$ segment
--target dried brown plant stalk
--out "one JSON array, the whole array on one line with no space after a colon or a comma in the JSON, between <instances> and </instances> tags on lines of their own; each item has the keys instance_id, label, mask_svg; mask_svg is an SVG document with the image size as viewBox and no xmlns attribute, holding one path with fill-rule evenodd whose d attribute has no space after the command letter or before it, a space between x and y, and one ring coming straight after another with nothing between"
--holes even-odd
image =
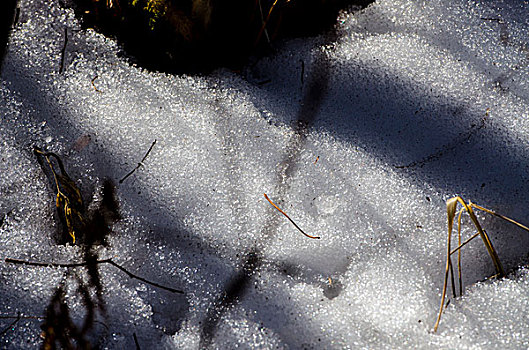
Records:
<instances>
[{"instance_id":1,"label":"dried brown plant stalk","mask_svg":"<svg viewBox=\"0 0 529 350\"><path fill-rule=\"evenodd\" d=\"M306 233L291 219L288 215L275 204L270 200L266 193L265 192L264 196L273 207L274 207L288 219L302 234L309 238L314 239L320 239L320 237L318 236L313 236Z\"/></svg>"},{"instance_id":2,"label":"dried brown plant stalk","mask_svg":"<svg viewBox=\"0 0 529 350\"><path fill-rule=\"evenodd\" d=\"M480 236L492 260L497 272L494 277L501 277L505 276L505 272L496 251L493 246L491 241L486 232L482 227L475 214L473 208L481 210L514 224L523 229L529 232L529 228L509 218L490 210L470 202L466 203L460 196L456 196L447 201L448 232L447 247L447 256L443 288L440 305L439 313L434 328L434 332L437 331L443 311L445 307L445 301L449 274L451 275L452 289L454 296L456 296L454 281L453 270L451 260L451 254L458 253L458 277L460 296L462 293L461 255L461 248L475 238ZM462 215L466 211L478 232L464 242L461 242L461 221ZM451 250L451 239L455 216L456 216L458 202L462 208L458 213L458 245L455 249Z\"/></svg>"}]
</instances>

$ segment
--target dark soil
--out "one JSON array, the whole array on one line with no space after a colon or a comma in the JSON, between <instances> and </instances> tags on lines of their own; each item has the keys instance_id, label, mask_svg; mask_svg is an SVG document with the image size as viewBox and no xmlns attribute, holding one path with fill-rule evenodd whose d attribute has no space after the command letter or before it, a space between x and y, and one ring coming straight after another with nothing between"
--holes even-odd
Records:
<instances>
[{"instance_id":1,"label":"dark soil","mask_svg":"<svg viewBox=\"0 0 529 350\"><path fill-rule=\"evenodd\" d=\"M170 8L171 16L158 20L153 28L149 12L144 10L148 0L138 0L134 7L131 0L72 0L66 0L65 6L72 6L86 28L92 28L110 37L116 38L123 48L126 55L134 62L150 70L179 73L195 73L206 72L218 67L226 67L236 70L243 66L250 56L260 56L273 52L274 42L284 38L313 36L327 31L334 25L339 11L354 5L364 7L374 0L278 0L266 22L274 0L164 0ZM207 7L207 16L203 12L197 14L195 2Z\"/></svg>"}]
</instances>

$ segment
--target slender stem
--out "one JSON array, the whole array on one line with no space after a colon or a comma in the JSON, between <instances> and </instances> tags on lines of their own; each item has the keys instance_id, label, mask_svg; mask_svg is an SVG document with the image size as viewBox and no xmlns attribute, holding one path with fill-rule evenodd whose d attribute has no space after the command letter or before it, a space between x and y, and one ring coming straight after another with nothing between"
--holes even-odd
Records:
<instances>
[{"instance_id":1,"label":"slender stem","mask_svg":"<svg viewBox=\"0 0 529 350\"><path fill-rule=\"evenodd\" d=\"M457 296L455 288L455 280L453 270L453 266L451 262L451 259L449 259L449 269L451 282L452 294L455 299Z\"/></svg>"},{"instance_id":2,"label":"slender stem","mask_svg":"<svg viewBox=\"0 0 529 350\"><path fill-rule=\"evenodd\" d=\"M67 27L65 27L64 30L64 42L63 47L61 51L61 57L59 70L59 74L62 74L64 70L64 63L66 54L66 50L68 42L68 36Z\"/></svg>"},{"instance_id":3,"label":"slender stem","mask_svg":"<svg viewBox=\"0 0 529 350\"><path fill-rule=\"evenodd\" d=\"M96 87L94 81L95 83L95 81L98 77L98 75L94 75L96 76L91 80L91 84L92 86L95 91L100 93L103 91L101 91Z\"/></svg>"},{"instance_id":4,"label":"slender stem","mask_svg":"<svg viewBox=\"0 0 529 350\"><path fill-rule=\"evenodd\" d=\"M270 200L266 193L265 192L264 196L270 203L273 207L274 207L288 219L302 234L309 238L316 239L320 239L320 237L318 236L312 236L304 232L288 215L275 204Z\"/></svg>"},{"instance_id":5,"label":"slender stem","mask_svg":"<svg viewBox=\"0 0 529 350\"><path fill-rule=\"evenodd\" d=\"M453 226L453 218L454 218L457 206L457 200L454 198L452 198L447 201L447 210L448 226L447 249L447 256L445 272L442 294L440 304L438 316L436 322L434 326L434 332L436 332L438 328L444 307L444 301L446 297L446 292L447 288L449 271L451 266L450 254L451 250L451 238Z\"/></svg>"},{"instance_id":6,"label":"slender stem","mask_svg":"<svg viewBox=\"0 0 529 350\"><path fill-rule=\"evenodd\" d=\"M267 37L268 40L271 40L268 38L268 34L266 30L267 25L272 13L274 8L276 5L278 1L279 0L275 0L271 7L270 8L268 14L266 18L263 22L262 26L259 32L256 40L254 46L258 46L257 45L259 42L263 33L264 32Z\"/></svg>"},{"instance_id":7,"label":"slender stem","mask_svg":"<svg viewBox=\"0 0 529 350\"><path fill-rule=\"evenodd\" d=\"M10 325L0 332L0 335L4 335L6 333L20 321L21 317L21 315L19 311L18 314L16 318Z\"/></svg>"},{"instance_id":8,"label":"slender stem","mask_svg":"<svg viewBox=\"0 0 529 350\"><path fill-rule=\"evenodd\" d=\"M473 203L471 203L472 206L476 208L486 212L490 214L498 217L511 223L516 225L521 228L527 231L529 231L529 229L528 227L517 222L507 217L497 213L493 211Z\"/></svg>"},{"instance_id":9,"label":"slender stem","mask_svg":"<svg viewBox=\"0 0 529 350\"><path fill-rule=\"evenodd\" d=\"M450 254L452 255L453 254L456 252L460 251L460 249L474 239L480 235L480 233L478 232L461 244L456 248L452 250Z\"/></svg>"},{"instance_id":10,"label":"slender stem","mask_svg":"<svg viewBox=\"0 0 529 350\"><path fill-rule=\"evenodd\" d=\"M497 254L494 248L490 239L486 233L482 228L479 222L472 209L473 204L470 201L468 205L458 196L458 201L464 206L477 229L480 235L493 262L498 273L502 276L506 275L505 274L504 270Z\"/></svg>"},{"instance_id":11,"label":"slender stem","mask_svg":"<svg viewBox=\"0 0 529 350\"><path fill-rule=\"evenodd\" d=\"M133 333L133 338L135 343L136 349L137 350L141 350L136 334L137 333Z\"/></svg>"},{"instance_id":12,"label":"slender stem","mask_svg":"<svg viewBox=\"0 0 529 350\"><path fill-rule=\"evenodd\" d=\"M120 185L122 183L130 176L139 168L143 165L143 163L147 157L150 153L156 143L156 140L154 140L150 147L142 159L133 170L132 170L120 180L119 181Z\"/></svg>"},{"instance_id":13,"label":"slender stem","mask_svg":"<svg viewBox=\"0 0 529 350\"><path fill-rule=\"evenodd\" d=\"M116 263L111 259L105 259L103 260L97 260L93 263L98 264L102 264L106 263L111 265L117 268L122 271L126 274L131 278L136 279L150 285L166 290L171 292L180 294L184 294L184 292L173 288L164 286L141 277L134 274L129 271ZM29 266L48 267L60 267L71 268L83 266L86 266L92 262L72 263L60 263L38 262L27 261L23 260L10 258L6 258L5 261L7 263L20 264Z\"/></svg>"},{"instance_id":14,"label":"slender stem","mask_svg":"<svg viewBox=\"0 0 529 350\"><path fill-rule=\"evenodd\" d=\"M461 250L458 250L458 274L459 284L460 296L461 296L463 292L462 281L462 277L461 258ZM462 215L463 211L461 209L458 216L458 246L461 246L461 223Z\"/></svg>"}]
</instances>

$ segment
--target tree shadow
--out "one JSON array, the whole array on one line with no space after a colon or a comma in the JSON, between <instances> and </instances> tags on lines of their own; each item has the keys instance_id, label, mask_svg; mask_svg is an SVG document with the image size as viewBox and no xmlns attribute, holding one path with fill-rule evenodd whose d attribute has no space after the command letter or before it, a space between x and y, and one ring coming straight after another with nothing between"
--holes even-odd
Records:
<instances>
[{"instance_id":1,"label":"tree shadow","mask_svg":"<svg viewBox=\"0 0 529 350\"><path fill-rule=\"evenodd\" d=\"M529 216L524 210L529 201L524 194L529 188L529 151L520 145L512 131L502 125L495 112L504 110L502 103L509 101L516 104L516 109L523 112L523 102L519 102L519 92L499 90L492 82L487 89L498 98L489 105L475 105L449 91L442 93L424 86L411 84L382 64L377 67L367 67L354 57L349 59L329 57L330 76L325 93L326 97L310 130L327 133L372 155L395 171L419 184L426 183L447 196L457 194L522 222L529 222ZM258 64L248 72L249 80L255 83L265 80L266 84L256 86L272 103L266 107L281 122L288 124L294 123L289 114L284 112L284 107L299 99L292 91L292 86L298 86L302 95L306 89L300 74L312 70L312 62L301 62L297 57L310 56L306 47L304 52L295 52L288 60L281 56L271 59L272 63ZM502 231L490 232L498 244L500 257L503 250L508 253L503 257L511 267L527 262L525 254L515 247L520 240L524 246L529 245L529 236L517 228L494 222L495 227L501 227ZM454 55L462 50L457 56L471 57L462 44L454 43L448 48L443 40L439 39L440 51L455 50ZM474 74L485 75L481 68L486 64L476 59L467 61L468 66L476 67ZM283 67L280 75L268 70L273 65ZM407 30L399 29L405 34L414 32L412 28ZM258 105L262 104L261 99L254 102Z\"/></svg>"},{"instance_id":2,"label":"tree shadow","mask_svg":"<svg viewBox=\"0 0 529 350\"><path fill-rule=\"evenodd\" d=\"M72 280L73 285L78 285L77 296L81 296L86 308L86 319L79 319L79 309L71 314L65 298L65 285L59 285L51 296L44 327L47 335L44 344L63 344L66 348L70 345L84 348L88 344L103 344L112 338L112 332L108 332L108 326L100 327L102 322L116 323L106 312L106 292L105 280L101 278L98 260L98 247L107 245L111 225L120 217L115 197L115 191L123 201L127 201L126 195L113 185L111 181L104 181L101 200L87 210L85 206L79 210L86 214L86 220L83 225L75 227L80 230L79 239L81 243L83 260L86 264L86 276L79 276L77 272L65 276L66 280ZM68 115L55 104L56 98L48 96L49 92L42 89L35 78L39 73L33 72L23 63L10 59L2 76L4 80L12 82L11 91L17 94L17 98L32 111L23 120L3 119L2 123L12 128L16 145L29 159L35 159L35 166L39 168L39 158L33 154L33 145L46 143L32 127L22 128L20 122L29 125L48 125L53 139L61 139L66 143L74 144L76 140L68 138L83 133L74 124L69 122ZM68 154L63 157L64 166L72 178L82 180L80 191L84 198L90 198L97 184L86 179L86 167L92 160L97 160L93 175L104 178L106 174L121 174L122 169L114 166L116 162L105 152L90 155L89 159L75 158ZM158 319L152 320L161 327L151 330L160 338L148 337L143 344L158 345L163 333L170 331L174 333L175 329L185 317L188 307L186 298L172 295L174 299L165 305L177 303L170 308L183 312L170 317L176 324L168 325ZM9 289L9 295L4 295L2 299L14 302L13 309L24 308L21 312L31 312L40 317L41 313L35 311L35 305L25 293ZM189 233L183 234L174 248L190 251L196 250L200 254L204 254L204 246L197 244L200 240ZM69 239L68 234L59 229L58 236L42 237L44 242L48 239L53 244L63 245ZM50 201L54 203L56 190L53 186L53 177L45 163L40 159L43 170L47 171L50 182ZM141 298L154 305L160 304L160 293L142 293ZM141 242L146 243L159 240L173 242L167 238L154 234L149 237L136 237ZM164 276L163 270L157 271L151 267L150 275ZM145 208L135 207L136 215L140 216ZM130 330L131 338L124 341L133 347L132 330ZM176 285L178 281L174 281L163 282L168 285ZM63 332L64 338L57 338L56 332ZM82 164L73 164L72 159L80 160ZM156 310L157 317L166 311ZM103 321L95 315L102 312ZM103 332L98 336L94 331ZM45 304L40 312L44 312ZM59 217L64 221L64 215ZM153 207L152 211L159 210ZM14 71L15 77L11 76Z\"/></svg>"},{"instance_id":3,"label":"tree shadow","mask_svg":"<svg viewBox=\"0 0 529 350\"><path fill-rule=\"evenodd\" d=\"M286 193L289 188L289 179L296 170L296 162L307 133L312 130L323 130L350 143L359 145L403 175L413 177L445 192L467 195L480 204L493 203L503 213L523 221L529 217L520 211L528 204L522 195L527 190L527 151L511 148L509 139L502 137L504 130L489 121L485 111L475 110L446 96L440 99L435 96L419 93L400 81L398 77L375 71L365 72L359 67L340 66L339 70L347 79L335 77L334 63L327 59L319 59L309 71L310 81L304 93L305 99L294 121L295 134L291 141L291 153L285 155L283 173L278 175L276 193ZM216 249L195 234L176 228L169 238L166 231L154 230L144 241L161 242L172 249L185 250L188 256L195 255L218 261L219 279L227 281L217 300L217 307L207 315L202 338L211 339L224 310L242 298L256 272L262 265L261 246L273 239L277 229L277 219L270 218L264 226L262 242L245 253L240 269L224 264ZM32 106L34 112L27 118L37 125L44 121L49 122L55 137L81 134L78 127L67 120L68 116L52 103L47 94L34 80L22 62L14 62L18 75L9 77L13 87L25 104ZM134 215L140 216L146 212L157 212L157 221L182 222L183 218L174 218L174 213L155 207L150 193L134 196L131 190L120 194L123 200L132 203ZM92 157L97 160L94 172L104 174L121 174L123 170L109 154L100 152ZM14 122L7 121L18 131L17 139L22 146L29 141L40 141L28 131L19 130ZM519 241L513 242L493 234L494 239L502 242L502 246L520 245ZM451 122L453 115L464 116L466 123L455 125ZM265 87L270 95L280 95L281 91ZM385 81L385 92L380 92L379 80ZM195 261L187 261L189 265L201 263L200 258ZM519 257L513 257L511 264L521 261ZM447 185L446 178L453 179L453 185ZM163 275L162 269L151 274ZM515 202L520 209L508 204ZM174 322L185 319L184 314ZM143 207L134 207L139 201ZM274 330L278 326L270 325Z\"/></svg>"}]
</instances>

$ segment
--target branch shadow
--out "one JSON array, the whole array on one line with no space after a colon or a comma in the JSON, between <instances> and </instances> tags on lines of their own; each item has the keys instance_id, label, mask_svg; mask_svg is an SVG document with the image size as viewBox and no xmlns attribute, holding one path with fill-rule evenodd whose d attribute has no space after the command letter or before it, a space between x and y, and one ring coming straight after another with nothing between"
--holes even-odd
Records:
<instances>
[{"instance_id":1,"label":"branch shadow","mask_svg":"<svg viewBox=\"0 0 529 350\"><path fill-rule=\"evenodd\" d=\"M498 117L505 109L502 104L516 103L516 110L523 111L528 102L520 102L519 92L500 89L492 82L483 89L498 98L487 105L483 102L475 105L450 91L442 93L425 86L411 84L382 64L374 67L365 67L355 57L349 59L329 57L330 76L325 99L310 129L315 132L324 132L368 152L395 171L419 184L428 184L446 196L458 195L522 222L529 222L529 216L524 209L529 203L529 199L524 195L529 189L529 149L520 145L520 136L516 136ZM280 122L288 124L293 122L282 110L294 99L292 86L299 86L299 92L307 89L298 75L306 70L307 62L300 63L298 57L310 56L308 48L287 58L279 55L269 63L258 64L249 71L250 80L272 103L267 107ZM529 236L520 229L490 220L494 227L502 230L490 232L498 247L499 253L511 268L527 262L527 255L516 247L529 245ZM487 65L465 50L464 44L456 43L448 47L440 38L435 47L441 51L462 50L463 54L457 56L470 57L466 64L475 68L474 75L487 75L482 69ZM269 70L274 64L284 67L279 75ZM399 29L403 34L414 33L413 28ZM255 84L260 80L272 78L271 82L261 85ZM256 105L262 105L262 100L255 100Z\"/></svg>"},{"instance_id":2,"label":"branch shadow","mask_svg":"<svg viewBox=\"0 0 529 350\"><path fill-rule=\"evenodd\" d=\"M511 215L522 221L529 218L522 210L528 204L522 195L527 189L528 151L513 149L509 139L503 137L503 129L488 121L484 111L476 110L463 103L449 102L451 96L438 97L419 93L400 82L399 77L375 71L366 72L357 67L340 66L339 70L348 78L341 80L334 76L334 61L323 61L323 66L314 70L313 83L309 83L306 100L296 119L296 135L292 141L295 146L293 153L285 155L286 173L295 171L296 155L302 148L304 135L311 129L324 130L348 142L359 145L406 176L414 177L448 193L464 194L481 204L492 203L504 214ZM221 306L208 315L203 337L212 338L223 310L242 296L262 262L259 246L246 253L241 270L224 263L214 247L210 246L194 233L168 227L171 237L164 230L154 230L143 242L161 242L172 249L185 250L188 256L195 254L218 262L219 279L227 282L217 302ZM48 121L55 137L64 139L63 135L82 134L77 126L68 122L67 117L32 77L31 71L25 70L23 62L14 62L18 74L7 78L24 103L31 106L34 111L28 118L35 125ZM132 196L131 190L122 194L122 200L144 205L133 208L133 213L140 217L145 212L157 212L157 221L183 221L183 218L174 218L173 213L155 208L150 193ZM121 174L123 170L109 154L101 152L92 156L97 159L95 173ZM41 141L28 131L21 131L14 122L4 121L17 130L17 139L21 145ZM263 244L274 237L278 219L270 219L263 229ZM279 180L284 176L278 176L278 193L288 192L288 181ZM467 121L463 124L451 125L452 116L460 116ZM500 236L492 236L506 246L515 244ZM275 96L282 91L270 88L267 93ZM385 91L380 91L379 79L386 82ZM519 257L512 257L511 264L524 261ZM474 176L469 176L465 169L472 169ZM198 259L188 264L200 264L202 260ZM453 180L453 185L447 185L447 178ZM152 274L164 275L161 269ZM174 322L185 319L184 314ZM527 246L529 241L523 241L521 245ZM520 209L508 204L516 203ZM477 153L479 157L467 157ZM279 329L274 325L268 325L273 329Z\"/></svg>"}]
</instances>

